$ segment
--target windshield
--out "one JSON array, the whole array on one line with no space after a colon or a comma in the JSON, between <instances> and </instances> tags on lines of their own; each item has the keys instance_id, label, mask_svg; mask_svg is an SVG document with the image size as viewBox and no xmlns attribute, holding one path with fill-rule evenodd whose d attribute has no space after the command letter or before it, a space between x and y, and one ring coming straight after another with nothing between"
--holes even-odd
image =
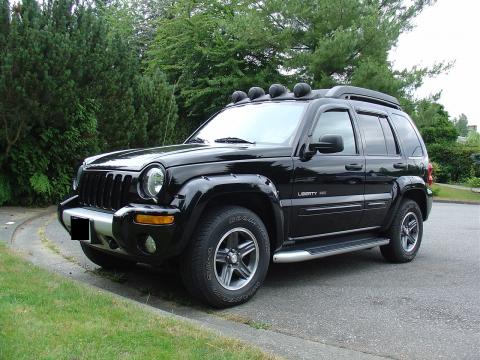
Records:
<instances>
[{"instance_id":1,"label":"windshield","mask_svg":"<svg viewBox=\"0 0 480 360\"><path fill-rule=\"evenodd\" d=\"M218 143L259 143L266 144L287 145L291 144L297 128L299 125L306 103L300 102L270 102L268 103L248 104L241 106L237 106L225 109L212 119L191 138L189 142Z\"/></svg>"}]
</instances>

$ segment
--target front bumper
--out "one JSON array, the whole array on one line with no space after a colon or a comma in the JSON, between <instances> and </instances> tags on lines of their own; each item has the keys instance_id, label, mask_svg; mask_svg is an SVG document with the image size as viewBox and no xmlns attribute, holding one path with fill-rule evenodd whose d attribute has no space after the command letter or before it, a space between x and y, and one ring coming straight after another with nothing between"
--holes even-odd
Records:
<instances>
[{"instance_id":1,"label":"front bumper","mask_svg":"<svg viewBox=\"0 0 480 360\"><path fill-rule=\"evenodd\" d=\"M60 222L69 233L71 232L71 220L73 216L90 220L90 240L81 240L85 243L102 251L118 256L131 258L139 262L158 263L169 257L175 256L178 251L178 247L175 240L179 231L178 222L180 218L180 210L172 206L161 206L141 204L130 204L114 212L105 211L100 209L78 206L78 196L73 196L58 205L58 217ZM135 214L156 215L175 215L175 223L168 225L151 225L135 223ZM147 253L144 249L144 242L148 236L152 237L156 244L157 251L153 254Z\"/></svg>"}]
</instances>

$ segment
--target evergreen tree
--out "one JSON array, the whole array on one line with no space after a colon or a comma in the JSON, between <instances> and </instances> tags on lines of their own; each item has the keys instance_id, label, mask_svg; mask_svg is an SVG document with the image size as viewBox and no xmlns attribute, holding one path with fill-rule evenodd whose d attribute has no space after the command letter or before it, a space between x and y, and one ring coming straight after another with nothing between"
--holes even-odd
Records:
<instances>
[{"instance_id":1,"label":"evergreen tree","mask_svg":"<svg viewBox=\"0 0 480 360\"><path fill-rule=\"evenodd\" d=\"M401 0L350 0L339 2L327 0L268 0L264 1L248 0L229 2L214 0L180 0L168 10L168 15L159 22L157 36L148 54L150 68L159 68L165 72L170 83L178 83L177 92L181 117L192 119L195 125L227 102L230 94L237 89L247 89L254 84L266 88L272 83L281 82L290 87L300 80L308 82L316 88L323 88L345 83L372 88L401 98L406 105L411 105L412 91L420 86L424 77L441 72L445 67L442 63L431 68L416 68L395 72L388 60L388 53L396 43L400 34L410 29L412 19L433 1L419 0L407 4Z\"/></svg>"},{"instance_id":2,"label":"evergreen tree","mask_svg":"<svg viewBox=\"0 0 480 360\"><path fill-rule=\"evenodd\" d=\"M465 114L461 114L459 117L454 119L453 121L457 130L458 131L460 136L467 136L468 134L468 120L466 115Z\"/></svg>"},{"instance_id":3,"label":"evergreen tree","mask_svg":"<svg viewBox=\"0 0 480 360\"><path fill-rule=\"evenodd\" d=\"M51 0L40 2L33 0L25 0L10 7L7 1L3 0L0 7L0 183L0 203L46 203L58 200L69 191L75 166L85 157L106 150L128 147L135 143L140 146L147 139L155 139L157 144L162 142L158 119L166 116L172 122L167 126L175 126L176 107L167 84L157 79L153 80L148 93L135 94L142 85L141 63L138 53L120 33L111 27L105 16L105 9L100 2L92 3L73 0ZM153 132L153 137L147 137Z\"/></svg>"},{"instance_id":4,"label":"evergreen tree","mask_svg":"<svg viewBox=\"0 0 480 360\"><path fill-rule=\"evenodd\" d=\"M433 100L426 99L419 101L416 105L416 110L412 115L418 128L421 133L424 140L427 145L439 143L452 143L456 141L458 136L458 132L450 118L448 113L441 104L437 103L434 98Z\"/></svg>"}]
</instances>

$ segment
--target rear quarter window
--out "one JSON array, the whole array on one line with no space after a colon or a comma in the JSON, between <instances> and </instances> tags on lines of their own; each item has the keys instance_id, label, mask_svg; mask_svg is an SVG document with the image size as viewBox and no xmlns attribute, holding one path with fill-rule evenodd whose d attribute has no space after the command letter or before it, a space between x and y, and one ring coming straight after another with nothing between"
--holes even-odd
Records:
<instances>
[{"instance_id":1,"label":"rear quarter window","mask_svg":"<svg viewBox=\"0 0 480 360\"><path fill-rule=\"evenodd\" d=\"M403 150L407 157L421 157L424 155L421 142L414 128L409 119L401 115L393 114L393 122L401 141L403 145Z\"/></svg>"}]
</instances>

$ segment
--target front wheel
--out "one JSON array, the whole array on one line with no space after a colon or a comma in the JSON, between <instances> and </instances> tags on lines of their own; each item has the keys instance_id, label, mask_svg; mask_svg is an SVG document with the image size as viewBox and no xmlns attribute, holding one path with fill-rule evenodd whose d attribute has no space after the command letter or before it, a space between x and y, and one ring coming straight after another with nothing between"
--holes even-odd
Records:
<instances>
[{"instance_id":1,"label":"front wheel","mask_svg":"<svg viewBox=\"0 0 480 360\"><path fill-rule=\"evenodd\" d=\"M182 278L187 289L191 294L209 305L220 308L240 304L250 299L262 284L267 272L270 258L270 248L267 230L261 219L253 212L245 208L234 206L228 206L215 209L204 216L201 220L189 248L181 258L181 268Z\"/></svg>"},{"instance_id":2,"label":"front wheel","mask_svg":"<svg viewBox=\"0 0 480 360\"><path fill-rule=\"evenodd\" d=\"M423 232L423 219L421 211L417 203L412 200L404 200L400 206L393 220L387 235L390 239L390 243L380 248L383 256L388 260L394 262L408 262L414 259L419 249L422 240Z\"/></svg>"}]
</instances>

